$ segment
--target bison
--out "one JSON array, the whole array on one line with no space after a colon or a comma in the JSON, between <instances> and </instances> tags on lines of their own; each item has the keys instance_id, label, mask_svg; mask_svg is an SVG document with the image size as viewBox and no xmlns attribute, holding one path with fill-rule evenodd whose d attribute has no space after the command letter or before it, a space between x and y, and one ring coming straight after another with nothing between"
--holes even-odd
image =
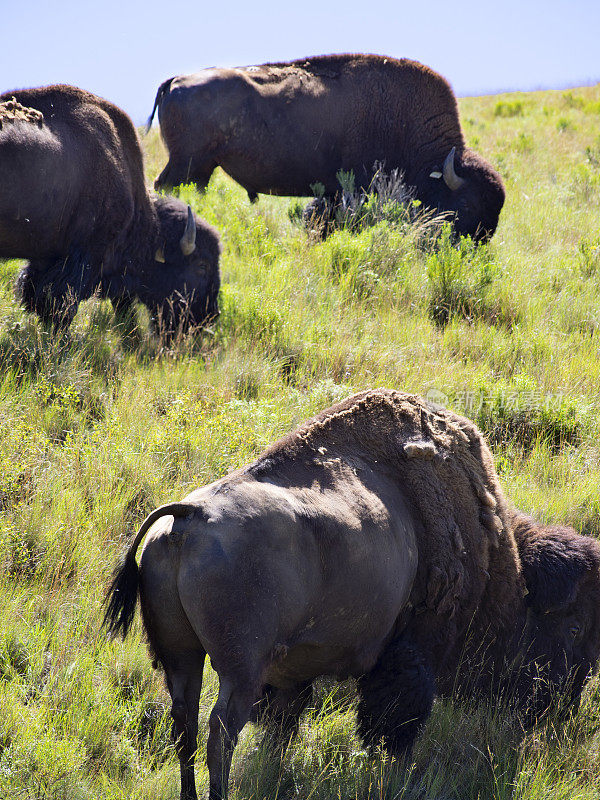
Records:
<instances>
[{"instance_id":1,"label":"bison","mask_svg":"<svg viewBox=\"0 0 600 800\"><path fill-rule=\"evenodd\" d=\"M159 87L148 125L149 130L157 107L162 135L169 153L169 161L155 182L155 188L167 188L191 180L204 190L215 167L219 166L246 189L252 201L261 193L292 196L312 196L315 184L321 184L326 198L334 199L340 187L337 177L338 170L353 171L357 189L368 190L378 164L387 171L402 170L405 182L425 206L451 216L456 232L484 242L494 234L505 195L501 177L486 160L465 145L455 97L447 80L427 67L414 61L366 54L318 56L295 61L237 68L210 68L194 74L170 78Z\"/></svg>"},{"instance_id":2,"label":"bison","mask_svg":"<svg viewBox=\"0 0 600 800\"><path fill-rule=\"evenodd\" d=\"M139 594L144 625L152 652L165 671L172 702L173 731L181 764L181 800L195 799L194 760L197 743L199 697L206 653L219 677L220 691L210 717L207 749L211 800L226 796L231 757L239 733L248 720L267 722L279 731L279 743L287 743L308 700L312 680L323 674L358 678L358 730L368 747L382 742L391 754L405 756L430 712L436 691L446 693L471 679L478 691L510 690L516 706L542 714L560 692L575 704L600 655L600 545L570 529L541 526L508 506L498 482L490 452L476 427L464 418L432 406L415 396L384 389L361 392L326 410L267 449L255 462L148 515L112 580L104 622L112 633L128 634ZM147 536L138 568L135 556L143 537Z\"/></svg>"},{"instance_id":3,"label":"bison","mask_svg":"<svg viewBox=\"0 0 600 800\"><path fill-rule=\"evenodd\" d=\"M220 245L216 231L194 215L190 207L175 199L149 194L145 186L142 154L137 134L129 117L114 105L79 88L59 85L4 93L0 100L0 257L29 259L17 278L17 291L26 309L53 323L70 324L80 302L97 292L123 310L139 299L168 329L174 329L184 317L200 322L217 314Z\"/></svg>"}]
</instances>

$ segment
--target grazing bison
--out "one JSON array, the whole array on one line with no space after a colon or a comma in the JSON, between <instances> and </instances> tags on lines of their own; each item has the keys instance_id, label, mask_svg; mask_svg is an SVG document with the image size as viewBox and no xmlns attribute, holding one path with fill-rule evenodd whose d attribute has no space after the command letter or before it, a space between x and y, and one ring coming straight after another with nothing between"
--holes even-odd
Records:
<instances>
[{"instance_id":1,"label":"grazing bison","mask_svg":"<svg viewBox=\"0 0 600 800\"><path fill-rule=\"evenodd\" d=\"M414 61L362 54L321 56L290 62L230 69L212 68L190 75L170 78L159 87L148 128L157 107L162 135L170 154L168 163L154 184L164 189L191 180L204 190L215 167L220 166L247 190L251 200L259 193L294 196L310 196L315 183L322 183L326 197L334 198L340 188L336 175L339 170L353 171L357 188L369 189L377 161L389 172L399 169L424 205L453 217L456 233L487 241L496 229L505 194L501 178L488 162L465 146L455 97L447 81L429 68Z\"/></svg>"},{"instance_id":2,"label":"grazing bison","mask_svg":"<svg viewBox=\"0 0 600 800\"><path fill-rule=\"evenodd\" d=\"M197 742L198 704L206 653L221 681L218 698L210 716L208 750L211 800L225 796L232 753L240 730L250 719L274 723L284 744L295 731L313 679L318 675L358 676L358 729L367 746L382 742L392 754L405 755L431 709L435 691L449 692L473 670L479 691L493 691L507 674L517 705L542 713L558 692L568 690L575 703L600 654L600 546L566 528L544 528L507 507L488 450L478 430L467 419L433 408L417 397L382 389L359 393L325 411L266 450L257 461L175 503L158 508L144 521L112 583L105 620L111 632L128 633L139 593L144 624L153 653L166 673L181 769L181 800L196 798L193 763ZM138 569L134 555L147 534Z\"/></svg>"},{"instance_id":3,"label":"grazing bison","mask_svg":"<svg viewBox=\"0 0 600 800\"><path fill-rule=\"evenodd\" d=\"M24 306L45 320L68 325L76 312L78 303L98 292L122 309L139 300L158 316L167 330L175 328L184 312L198 323L217 313L219 241L216 231L193 215L190 207L175 199L150 195L145 187L142 155L136 131L127 115L114 105L83 90L68 86L52 86L0 94L0 257L30 259L17 278L17 289Z\"/></svg>"}]
</instances>

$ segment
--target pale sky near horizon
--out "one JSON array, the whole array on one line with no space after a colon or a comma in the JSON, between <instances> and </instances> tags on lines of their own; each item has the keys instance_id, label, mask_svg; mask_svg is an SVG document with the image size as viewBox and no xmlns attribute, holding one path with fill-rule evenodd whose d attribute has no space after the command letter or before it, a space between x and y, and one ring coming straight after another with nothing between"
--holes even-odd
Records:
<instances>
[{"instance_id":1,"label":"pale sky near horizon","mask_svg":"<svg viewBox=\"0 0 600 800\"><path fill-rule=\"evenodd\" d=\"M19 2L0 0L2 31L0 51L0 91L54 83L70 83L88 89L122 106L138 125L150 114L157 86L168 77L212 66L246 65L335 52L370 52L415 59L436 69L448 79L459 96L582 85L600 81L600 0L507 0L491 3L469 0L413 2L374 0L275 2L268 0L192 3L181 0L106 0L97 3L69 0Z\"/></svg>"}]
</instances>

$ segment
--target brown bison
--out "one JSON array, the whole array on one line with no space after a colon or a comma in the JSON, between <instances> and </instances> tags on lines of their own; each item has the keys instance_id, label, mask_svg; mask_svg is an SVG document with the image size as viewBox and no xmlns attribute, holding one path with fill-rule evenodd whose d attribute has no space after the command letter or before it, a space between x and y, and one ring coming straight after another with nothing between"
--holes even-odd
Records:
<instances>
[{"instance_id":1,"label":"brown bison","mask_svg":"<svg viewBox=\"0 0 600 800\"><path fill-rule=\"evenodd\" d=\"M455 97L447 81L429 68L414 61L362 54L320 56L296 61L230 69L212 68L190 75L171 78L159 86L148 128L158 107L161 132L169 153L168 163L154 184L162 189L193 180L203 190L218 165L246 189L252 200L260 193L294 196L311 196L315 183L323 184L325 196L333 199L340 188L336 175L339 170L353 171L357 189L369 189L377 161L388 172L399 169L424 205L453 217L456 233L487 241L496 229L505 194L501 178L488 162L465 146Z\"/></svg>"},{"instance_id":2,"label":"brown bison","mask_svg":"<svg viewBox=\"0 0 600 800\"><path fill-rule=\"evenodd\" d=\"M112 583L105 620L112 633L129 631L139 591L144 624L153 653L166 672L181 770L181 800L196 798L193 763L197 742L199 696L206 653L219 676L220 692L210 717L208 749L211 800L225 797L232 754L239 733L249 719L274 724L284 744L295 731L314 677L324 674L358 677L358 728L367 746L382 741L391 753L405 756L430 712L435 691L448 692L474 674L477 690L485 692L508 686L517 705L541 713L560 692L576 703L586 680L596 667L600 651L600 546L570 529L543 527L507 507L488 450L478 430L468 420L433 407L417 397L386 390L370 390L356 395L326 410L266 450L254 463L151 513L143 523ZM134 555L147 534L138 569Z\"/></svg>"},{"instance_id":3,"label":"brown bison","mask_svg":"<svg viewBox=\"0 0 600 800\"><path fill-rule=\"evenodd\" d=\"M76 312L78 303L98 292L122 309L139 299L170 329L177 325L183 312L199 323L217 313L220 244L217 233L180 201L148 194L144 180L142 152L134 126L126 114L114 105L83 90L68 86L11 91L0 97L0 257L30 259L17 278L17 289L24 306L45 320L68 325Z\"/></svg>"}]
</instances>

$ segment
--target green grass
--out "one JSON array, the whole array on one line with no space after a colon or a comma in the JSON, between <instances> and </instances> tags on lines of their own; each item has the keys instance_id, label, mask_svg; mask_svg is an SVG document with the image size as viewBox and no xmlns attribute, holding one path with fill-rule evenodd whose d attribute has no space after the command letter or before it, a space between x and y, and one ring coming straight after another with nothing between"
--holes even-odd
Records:
<instances>
[{"instance_id":1,"label":"green grass","mask_svg":"<svg viewBox=\"0 0 600 800\"><path fill-rule=\"evenodd\" d=\"M460 104L467 141L497 165L507 185L507 201L496 236L489 245L474 250L466 241L454 250L446 240L438 248L392 218L356 233L340 230L324 242L314 243L293 222L295 200L262 197L255 206L223 173L216 173L205 196L186 186L179 194L221 231L223 240L221 318L211 329L168 345L151 334L143 309L135 325L118 326L108 303L85 303L69 333L53 336L14 304L11 285L19 263L0 262L0 698L0 798L106 799L179 797L178 768L169 737L168 698L160 675L152 671L138 625L127 643L108 642L100 629L102 595L114 561L145 514L157 504L176 498L254 458L266 445L316 411L362 387L385 386L422 393L441 392L453 408L472 417L491 439L505 491L519 506L542 519L563 521L600 537L600 139L600 86L583 89L463 99ZM600 687L593 683L577 716L564 728L549 724L525 735L511 715L497 707L439 700L407 774L364 752L355 735L353 695L324 683L293 747L282 759L267 759L257 731L248 725L234 758L233 798L417 798L425 800L531 800L597 798L600 781ZM202 698L198 787L205 793L208 781L203 752L217 682L208 667ZM149 179L164 165L164 152L155 132L146 139Z\"/></svg>"}]
</instances>

